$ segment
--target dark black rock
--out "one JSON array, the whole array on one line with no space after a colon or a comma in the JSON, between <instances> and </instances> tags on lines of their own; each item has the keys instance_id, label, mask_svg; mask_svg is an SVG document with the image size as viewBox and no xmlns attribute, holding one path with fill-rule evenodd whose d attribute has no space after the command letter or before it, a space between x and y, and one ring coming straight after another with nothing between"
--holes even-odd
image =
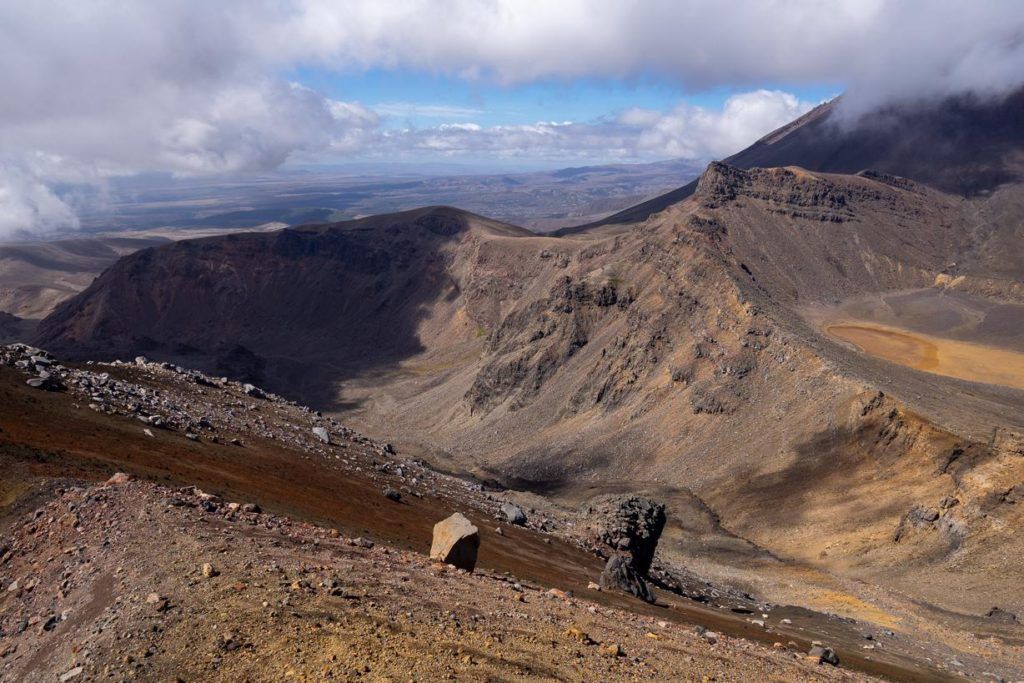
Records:
<instances>
[{"instance_id":1,"label":"dark black rock","mask_svg":"<svg viewBox=\"0 0 1024 683\"><path fill-rule=\"evenodd\" d=\"M620 500L601 532L601 541L615 549L632 557L632 566L641 576L646 577L650 569L658 542L666 521L664 504L656 503L644 497L635 496Z\"/></svg>"},{"instance_id":2,"label":"dark black rock","mask_svg":"<svg viewBox=\"0 0 1024 683\"><path fill-rule=\"evenodd\" d=\"M600 577L600 585L602 589L609 590L615 589L623 591L650 603L655 603L655 598L643 577L634 565L634 558L624 554L614 554L609 558Z\"/></svg>"}]
</instances>

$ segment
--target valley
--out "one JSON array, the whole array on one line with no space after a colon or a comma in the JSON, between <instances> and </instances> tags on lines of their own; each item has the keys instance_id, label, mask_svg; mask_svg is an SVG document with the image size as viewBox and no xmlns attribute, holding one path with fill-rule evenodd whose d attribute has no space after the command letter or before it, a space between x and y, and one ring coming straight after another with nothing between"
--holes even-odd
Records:
<instances>
[{"instance_id":1,"label":"valley","mask_svg":"<svg viewBox=\"0 0 1024 683\"><path fill-rule=\"evenodd\" d=\"M315 524L350 525L409 551L425 546L427 528L458 500L472 517L507 497L549 521L538 531L563 534L564 550L536 537L482 532L482 564L583 596L601 565L579 552L577 529L610 496L638 495L665 503L668 519L657 553L658 570L684 581L683 597L705 590L749 600L781 622L714 617L713 627L772 644L750 625L791 636L794 623L827 640L859 671L904 680L932 680L948 675L1019 677L1024 668L1017 614L1024 613L1024 590L1016 578L1024 520L1024 290L1021 283L1020 191L1011 161L992 160L1000 174L967 185L921 171L903 155L876 154L877 168L838 168L809 153L833 109L824 106L731 159L758 159L759 167L712 161L694 184L614 219L544 234L451 206L437 205L345 221L177 240L126 254L39 322L30 342L79 367L141 357L205 373L230 392L245 384L309 407L304 413L391 444L414 464L440 489L455 485L453 498L419 498L397 518L382 500L363 509L376 475L331 475L318 463L290 462L321 447L302 441L278 452L282 432L243 400L234 406L252 414L230 436L253 448L242 470L230 447L182 442L173 432L138 440L160 446L128 458L82 453L91 478L120 467L166 484L210 486ZM664 599L683 621L712 617L675 597ZM24 435L16 423L5 438L37 446L52 435ZM892 631L900 644L876 640L877 631ZM649 609L617 594L615 606ZM201 400L185 391L173 403ZM1017 100L995 106L997 119Z\"/></svg>"}]
</instances>

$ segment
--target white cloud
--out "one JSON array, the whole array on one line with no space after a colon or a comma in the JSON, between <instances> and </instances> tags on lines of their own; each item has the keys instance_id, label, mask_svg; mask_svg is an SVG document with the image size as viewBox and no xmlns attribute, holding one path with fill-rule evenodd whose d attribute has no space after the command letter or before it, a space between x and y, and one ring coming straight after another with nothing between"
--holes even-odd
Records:
<instances>
[{"instance_id":1,"label":"white cloud","mask_svg":"<svg viewBox=\"0 0 1024 683\"><path fill-rule=\"evenodd\" d=\"M548 158L638 158L645 155L720 156L733 151L807 105L781 93L750 92L733 98L722 112L681 105L671 112L632 111L606 122L468 128L478 115L438 103L414 104L413 114L464 126L403 131L382 130L381 117L402 115L397 104L374 112L355 102L338 102L287 81L303 66L352 72L396 68L508 83L558 79L653 77L693 89L717 87L754 91L766 83L843 83L850 86L843 105L854 114L882 103L968 91L993 94L1024 84L1024 2L985 0L777 0L407 0L401 3L372 0L155 0L130 3L115 0L0 3L0 146L4 161L0 178L5 226L50 229L62 222L73 225L73 199L53 190L63 174L90 180L143 170L201 173L268 169L290 160L334 156L426 152ZM42 158L61 159L61 165L39 163Z\"/></svg>"},{"instance_id":2,"label":"white cloud","mask_svg":"<svg viewBox=\"0 0 1024 683\"><path fill-rule=\"evenodd\" d=\"M29 232L49 232L78 226L78 218L73 208L53 192L43 180L26 168L0 164L0 238L5 239L24 237Z\"/></svg>"},{"instance_id":3,"label":"white cloud","mask_svg":"<svg viewBox=\"0 0 1024 683\"><path fill-rule=\"evenodd\" d=\"M407 118L419 117L424 118L440 118L447 119L470 118L486 113L484 109L445 104L430 104L406 102L386 102L373 105L373 110L380 115Z\"/></svg>"},{"instance_id":4,"label":"white cloud","mask_svg":"<svg viewBox=\"0 0 1024 683\"><path fill-rule=\"evenodd\" d=\"M668 156L692 159L721 158L740 150L767 133L782 126L808 111L815 103L801 101L792 94L779 91L759 90L735 95L727 99L721 111L681 104L669 113L638 109L627 111L621 118L622 122L637 127L639 149Z\"/></svg>"},{"instance_id":5,"label":"white cloud","mask_svg":"<svg viewBox=\"0 0 1024 683\"><path fill-rule=\"evenodd\" d=\"M265 40L290 58L349 68L405 67L516 84L543 78L614 77L657 74L693 88L787 82L840 82L850 84L853 104L863 108L885 100L973 90L1002 90L1024 84L1024 4L1010 0L752 0L490 0L407 0L399 4L372 0L303 0Z\"/></svg>"}]
</instances>

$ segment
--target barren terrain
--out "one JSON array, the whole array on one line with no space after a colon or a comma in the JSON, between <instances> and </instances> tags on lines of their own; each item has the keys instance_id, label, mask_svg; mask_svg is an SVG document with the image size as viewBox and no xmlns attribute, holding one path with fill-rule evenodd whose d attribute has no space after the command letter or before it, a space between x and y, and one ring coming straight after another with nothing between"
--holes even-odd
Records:
<instances>
[{"instance_id":1,"label":"barren terrain","mask_svg":"<svg viewBox=\"0 0 1024 683\"><path fill-rule=\"evenodd\" d=\"M100 675L274 680L292 668L299 676L407 675L414 656L419 676L542 678L712 676L722 680L825 678L858 669L899 680L934 680L953 670L981 671L998 648L981 640L960 650L917 638L915 630L895 621L853 620L762 602L731 587L706 583L688 570L672 574L676 592L658 588L658 606L592 588L601 563L590 551L594 515L533 499L526 529L495 520L498 504L514 493L485 492L478 484L437 473L330 420L271 396L253 397L238 386L155 364L119 364L60 371L70 390L50 394L24 385L24 372L0 367L0 458L4 464L1 573L6 591L0 601L5 677L43 679L83 667L82 675ZM422 554L429 545L431 524L456 509L470 516L482 531L481 566L477 578L430 564ZM838 650L842 673L805 663L804 654L815 639ZM145 483L95 487L118 469L163 483L163 489ZM310 429L326 424L333 443L321 444ZM993 621L986 628L996 635L1014 630ZM387 487L402 492L399 502L384 496ZM164 417L163 427L146 426L157 413ZM193 628L198 621L218 625L209 631ZM203 577L206 562L219 576ZM619 645L624 655L609 654L609 645ZM1004 658L997 671L1016 667ZM551 658L562 647L574 654Z\"/></svg>"},{"instance_id":2,"label":"barren terrain","mask_svg":"<svg viewBox=\"0 0 1024 683\"><path fill-rule=\"evenodd\" d=\"M471 478L544 515L571 545L602 495L642 492L666 504L669 523L657 555L660 570L734 597L748 593L773 630L777 604L814 612L812 629L842 647L847 662L900 650L933 678L941 672L1019 677L1024 649L1017 615L1024 614L1018 557L1024 554L1024 436L1022 187L1010 146L1018 140L1010 101L985 106L955 101L943 112L915 112L925 139L977 114L981 122L947 145L930 148L927 164L877 130L830 138L828 105L733 158L779 162L762 169L712 162L695 185L609 223L544 236L452 207L438 206L338 223L179 242L126 256L41 322L34 343L80 362L145 356L256 385L306 404L432 467ZM557 586L556 577L590 572L551 545L518 565L504 539L483 536L489 565ZM314 521L334 520L323 496L276 483L258 485L271 504L288 505ZM165 477L171 458L210 477L202 460L181 459L175 449L145 460ZM855 623L900 635L882 644L831 626ZM315 464L302 477L333 483ZM258 426L250 418L235 438Z\"/></svg>"}]
</instances>

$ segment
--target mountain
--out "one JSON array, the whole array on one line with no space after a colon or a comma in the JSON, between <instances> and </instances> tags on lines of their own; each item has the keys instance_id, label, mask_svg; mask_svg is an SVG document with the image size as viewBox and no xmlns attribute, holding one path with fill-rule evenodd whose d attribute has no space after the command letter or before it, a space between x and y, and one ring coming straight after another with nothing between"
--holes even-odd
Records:
<instances>
[{"instance_id":1,"label":"mountain","mask_svg":"<svg viewBox=\"0 0 1024 683\"><path fill-rule=\"evenodd\" d=\"M124 255L138 249L166 242L167 238L123 236L119 237L87 237L38 242L0 244L0 310L24 318L43 318L58 303L81 291L90 284L96 275Z\"/></svg>"},{"instance_id":2,"label":"mountain","mask_svg":"<svg viewBox=\"0 0 1024 683\"><path fill-rule=\"evenodd\" d=\"M856 117L844 113L842 96L831 100L724 160L727 165L741 168L798 166L813 171L851 174L867 170L908 178L945 192L963 196L986 195L1002 184L1019 182L1024 176L1024 126L1020 125L1024 104L1024 89L995 99L966 96L891 107ZM604 225L634 223L690 196L695 191L697 180L684 186L590 224L562 229L565 234Z\"/></svg>"},{"instance_id":3,"label":"mountain","mask_svg":"<svg viewBox=\"0 0 1024 683\"><path fill-rule=\"evenodd\" d=\"M530 236L528 231L452 209L430 208L327 226L311 226L266 233L242 233L176 243L131 254L103 273L82 295L60 306L40 325L39 336L77 358L146 355L175 359L207 370L297 392L324 402L339 380L420 351L423 343L415 332L428 312L448 324L444 344L475 336L479 328L455 319L460 292L457 277L466 259L494 248L490 243Z\"/></svg>"},{"instance_id":4,"label":"mountain","mask_svg":"<svg viewBox=\"0 0 1024 683\"><path fill-rule=\"evenodd\" d=\"M859 618L932 625L958 635L969 631L981 604L1024 611L1024 591L1014 579L1024 542L1004 531L1024 524L1019 483L1024 480L1024 287L1022 187L989 151L919 179L896 175L886 165L914 173L912 159L879 143L875 152L828 172L789 164L747 169L730 163L711 163L686 197L643 214L630 224L546 237L455 209L438 207L335 224L180 242L127 256L41 323L36 343L67 357L96 360L145 355L260 383L284 395L308 401L443 467L582 506L601 493L643 490L668 502L671 520L661 557L780 600ZM809 150L834 114L833 104L735 157L766 159L767 150ZM960 144L937 125L919 145L950 153ZM998 159L1011 159L1021 149L1007 145Z\"/></svg>"}]
</instances>

